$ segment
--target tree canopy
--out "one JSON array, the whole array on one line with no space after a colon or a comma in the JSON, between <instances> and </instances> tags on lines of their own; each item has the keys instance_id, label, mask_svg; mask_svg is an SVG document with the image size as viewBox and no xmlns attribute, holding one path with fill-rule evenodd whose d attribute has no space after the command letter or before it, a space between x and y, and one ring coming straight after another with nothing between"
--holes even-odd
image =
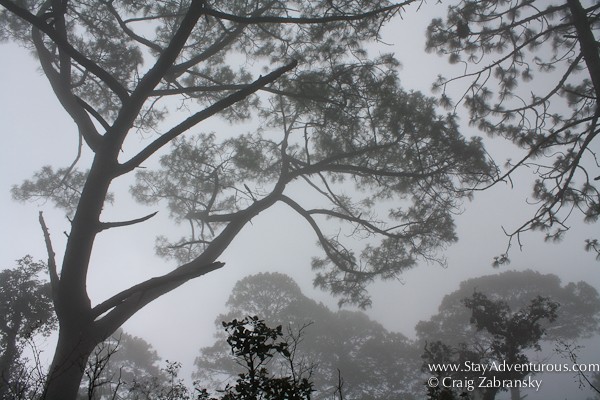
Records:
<instances>
[{"instance_id":1,"label":"tree canopy","mask_svg":"<svg viewBox=\"0 0 600 400\"><path fill-rule=\"evenodd\" d=\"M242 318L252 312L270 316L264 320L269 324L286 326L293 336L299 339L294 342L296 369L300 371L310 370L315 391L310 398L317 399L329 399L341 390L343 399L404 399L419 398L418 394L422 388L422 378L419 371L419 351L408 338L399 333L390 332L378 323L369 319L364 313L341 310L335 312L305 296L294 281L286 275L278 273L263 273L245 277L236 284L229 298L227 312L217 317L216 325L233 318ZM209 387L218 387L222 381L234 379L241 370L231 359L224 335L218 334L214 345L201 349L200 355L196 360L197 370L195 377Z\"/></svg>"},{"instance_id":2,"label":"tree canopy","mask_svg":"<svg viewBox=\"0 0 600 400\"><path fill-rule=\"evenodd\" d=\"M0 399L5 400L26 398L34 395L33 391L37 390L37 378L31 375L30 368L22 357L22 353L28 342L38 335L48 336L56 326L56 319L53 309L49 284L43 277L47 266L41 262L35 262L31 256L26 256L16 261L17 267L0 271Z\"/></svg>"},{"instance_id":3,"label":"tree canopy","mask_svg":"<svg viewBox=\"0 0 600 400\"><path fill-rule=\"evenodd\" d=\"M556 320L559 304L546 297L539 296L531 300L529 304L518 310L512 310L504 300L491 300L481 292L474 292L472 296L463 300L464 306L471 311L470 323L479 331L484 331L491 336L487 342L462 342L456 347L450 346L440 341L426 344L423 357L427 364L447 365L451 364L465 366L469 362L474 364L490 366L494 363L512 365L531 365L526 350L541 350L540 342L544 337L546 331L544 322L552 323ZM473 383L482 378L514 381L522 379L533 372L525 368L511 369L490 368L486 371L451 371L450 375L458 379L470 379ZM483 400L493 400L499 391L510 390L512 400L521 400L520 387L488 387L478 384L466 389L469 391L477 390L483 392ZM443 384L443 388L429 387L429 399L454 399L456 390ZM462 389L461 398L467 393ZM439 379L444 380L443 374Z\"/></svg>"},{"instance_id":4,"label":"tree canopy","mask_svg":"<svg viewBox=\"0 0 600 400\"><path fill-rule=\"evenodd\" d=\"M166 369L159 367L161 359L151 345L143 339L129 334L120 329L96 347L87 361L83 379L81 383L79 398L91 400L109 398L127 399L158 398L170 389L169 384L169 376Z\"/></svg>"},{"instance_id":5,"label":"tree canopy","mask_svg":"<svg viewBox=\"0 0 600 400\"><path fill-rule=\"evenodd\" d=\"M377 278L392 279L421 260L444 262L437 252L456 239L452 215L474 187L493 178L495 170L477 138L466 140L459 132L454 115L437 115L434 99L400 89L397 73L398 61L390 54L371 56L365 47L378 39L380 28L410 3L350 1L227 1L216 4L201 0L171 0L142 3L135 1L0 1L0 39L13 41L33 51L58 101L75 124L80 151L61 167L44 166L33 178L12 189L17 200L48 199L69 213L70 230L59 267L48 227L40 216L48 257L52 295L60 327L59 338L45 393L48 400L75 396L83 364L96 345L147 304L184 283L224 266L217 260L247 223L275 204L285 205L312 228L324 254L313 261L317 285L340 296L341 301L367 306L369 301L365 286ZM191 231L180 239L158 238L158 253L176 259L180 266L162 276L148 279L93 305L86 288L95 239L108 231L152 219L155 213L122 221L106 221L102 210L111 200L114 180L134 174L133 197L145 204L165 202L174 221L187 223ZM313 193L316 202L295 199L289 189L293 184ZM201 123L218 114L225 122L218 132L200 128ZM362 239L362 250L347 242L345 235ZM84 151L92 156L89 165L80 166ZM325 219L335 220L339 227L329 232ZM152 157L161 154L159 167L150 169Z\"/></svg>"},{"instance_id":6,"label":"tree canopy","mask_svg":"<svg viewBox=\"0 0 600 400\"><path fill-rule=\"evenodd\" d=\"M527 271L509 271L499 274L469 279L461 283L459 289L444 297L437 313L427 321L421 321L416 328L418 337L422 340L431 340L442 339L450 344L456 344L461 341L475 339L476 331L470 322L471 312L464 305L464 299L469 298L476 292L480 292L493 301L501 300L512 310L518 310L527 307L531 301L540 296L547 297L560 305L555 323L545 326L547 339L572 339L589 337L596 334L600 321L600 296L595 288L584 282L572 282L562 285L560 279L555 275L526 270Z\"/></svg>"},{"instance_id":7,"label":"tree canopy","mask_svg":"<svg viewBox=\"0 0 600 400\"><path fill-rule=\"evenodd\" d=\"M462 103L469 110L469 122L488 134L508 139L524 150L523 154L507 161L506 170L495 182L508 181L517 169L527 167L536 175L532 197L538 208L533 217L508 233L510 239L516 238L520 246L519 234L529 230L546 231L546 240L559 240L569 228L569 218L578 210L587 222L596 222L600 214L600 193L597 186L599 164L593 147L599 130L600 58L598 38L600 7L597 2L576 0L556 1L482 1L464 0L454 2L449 6L446 18L433 20L428 29L427 49L448 57L450 63L462 63L465 67L463 74L448 78L441 75L434 86L441 92L442 102L451 109ZM597 239L587 239L586 250L600 254ZM462 80L465 84L464 89L452 101L453 85ZM499 264L508 261L508 250L495 260Z\"/></svg>"},{"instance_id":8,"label":"tree canopy","mask_svg":"<svg viewBox=\"0 0 600 400\"><path fill-rule=\"evenodd\" d=\"M426 349L423 356L426 366L436 363L464 365L465 362L490 365L494 363L523 364L529 363L532 351L541 351L543 342L558 340L571 342L597 334L600 318L600 297L597 291L585 282L569 283L563 286L556 275L528 271L509 271L499 274L470 279L462 282L459 289L444 297L438 312L427 321L420 321L416 327L418 341ZM459 379L475 379L479 376L496 377L500 379L519 380L536 371L525 370L517 372L496 370L481 371L474 370L445 373ZM429 395L432 399L459 398L459 389L431 388ZM493 400L501 388L483 388L484 399ZM519 388L510 388L512 399L521 399Z\"/></svg>"}]
</instances>

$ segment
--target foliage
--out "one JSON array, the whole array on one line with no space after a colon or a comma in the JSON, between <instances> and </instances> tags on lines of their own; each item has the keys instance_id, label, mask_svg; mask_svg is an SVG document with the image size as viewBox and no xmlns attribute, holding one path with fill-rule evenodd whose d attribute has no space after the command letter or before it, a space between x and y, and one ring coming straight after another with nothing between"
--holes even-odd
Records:
<instances>
[{"instance_id":1,"label":"foliage","mask_svg":"<svg viewBox=\"0 0 600 400\"><path fill-rule=\"evenodd\" d=\"M371 57L366 46L378 40L381 27L411 3L370 2L362 0L236 1L173 0L146 2L126 0L102 1L0 1L0 40L11 40L33 51L61 106L76 125L79 150L68 168L44 167L33 178L12 190L18 200L40 200L40 195L72 214L61 266L57 266L48 228L41 218L48 255L53 297L60 328L57 350L50 369L46 396L52 400L76 396L82 367L95 347L145 305L188 281L224 266L218 260L244 226L275 204L285 205L312 228L325 255L312 262L317 274L315 283L340 297L340 301L369 306L366 286L375 279L392 279L421 260L444 262L437 252L456 239L453 218L463 199L469 198L473 188L493 177L495 170L477 138L466 140L459 132L454 115L437 115L435 99L401 90L397 73L398 61L389 53ZM104 221L104 212L115 179L134 175L138 178L131 192L144 205L165 202L175 222L185 222L192 230L180 239L158 238L158 254L177 259L178 267L160 277L150 278L92 306L87 290L88 272L96 238L108 230L145 222L157 213L122 221ZM213 134L197 127L216 114L223 118ZM318 201L304 204L290 197L293 188L313 195ZM151 157L161 154L158 169L151 168ZM335 220L336 228L330 232L326 219ZM352 237L364 248L356 252ZM92 159L88 166L77 165L85 159ZM356 187L359 191L352 196L346 193Z\"/></svg>"},{"instance_id":2,"label":"foliage","mask_svg":"<svg viewBox=\"0 0 600 400\"><path fill-rule=\"evenodd\" d=\"M471 322L478 330L484 330L490 333L493 337L490 349L494 356L511 363L527 363L527 358L522 352L527 349L541 350L539 342L545 334L545 329L541 322L545 320L553 324L557 317L557 310L560 305L547 297L538 296L532 300L528 306L515 312L511 312L510 308L506 302L499 300L493 301L480 292L475 292L472 297L464 300L465 307L472 311Z\"/></svg>"},{"instance_id":3,"label":"foliage","mask_svg":"<svg viewBox=\"0 0 600 400\"><path fill-rule=\"evenodd\" d=\"M37 336L48 336L56 326L56 320L53 310L49 284L42 276L46 269L46 265L41 262L35 262L31 256L26 256L16 261L17 266L12 269L6 269L0 272L0 399L9 399L33 398L39 388L39 379L36 366L29 365L28 360L22 358L23 349L29 344L33 344L33 338ZM37 350L33 348L33 357L37 356Z\"/></svg>"},{"instance_id":4,"label":"foliage","mask_svg":"<svg viewBox=\"0 0 600 400\"><path fill-rule=\"evenodd\" d=\"M533 186L533 198L538 208L533 217L509 233L511 241L515 236L520 245L519 234L529 230L546 231L546 240L559 240L568 228L568 220L575 210L583 214L585 222L595 222L600 214L600 197L593 171L598 165L592 146L599 131L600 59L598 48L599 6L596 2L575 0L557 1L484 1L460 0L449 6L446 18L433 20L428 29L427 49L448 57L450 63L463 63L465 73L449 78L440 76L434 87L441 91L442 102L451 109L461 103L470 111L469 122L488 134L508 139L524 150L524 154L515 160L508 159L505 173L496 182L509 180L518 168L527 167L537 176ZM458 79L466 82L466 89L458 94L456 104L450 98L451 87ZM498 265L508 261L508 250L494 262ZM586 250L597 250L588 246Z\"/></svg>"},{"instance_id":5,"label":"foliage","mask_svg":"<svg viewBox=\"0 0 600 400\"><path fill-rule=\"evenodd\" d=\"M229 384L225 389L222 400L273 400L284 399L295 400L310 399L313 389L309 378L295 375L274 377L267 369L268 364L277 354L293 365L292 354L288 348L288 343L282 339L283 335L282 325L270 329L264 321L255 316L229 322L223 322L223 326L228 333L227 342L231 348L232 355L236 358L238 363L245 371L239 375L234 386Z\"/></svg>"},{"instance_id":6,"label":"foliage","mask_svg":"<svg viewBox=\"0 0 600 400\"><path fill-rule=\"evenodd\" d=\"M419 351L403 334L389 332L361 312L341 311L333 312L305 296L291 277L278 273L263 273L246 277L236 283L227 303L229 311L217 317L217 321L235 319L252 312L270 316L264 320L270 324L287 326L288 337L292 334L298 339L292 341L294 352L294 371L310 371L315 390L311 399L330 399L341 391L344 399L410 399L421 389L422 381L419 371ZM222 381L231 381L242 371L229 357L225 337L218 335L214 345L201 349L200 355L196 360L197 370L195 377L207 387L218 387ZM289 364L279 363L280 370L290 370Z\"/></svg>"},{"instance_id":7,"label":"foliage","mask_svg":"<svg viewBox=\"0 0 600 400\"><path fill-rule=\"evenodd\" d=\"M184 381L179 376L179 372L182 365L178 362L169 362L167 359L167 366L160 369L160 375L156 376L145 377L135 380L130 390L130 397L135 400L191 400L195 398L191 391L186 385ZM199 396L196 398L200 399L203 397Z\"/></svg>"},{"instance_id":8,"label":"foliage","mask_svg":"<svg viewBox=\"0 0 600 400\"><path fill-rule=\"evenodd\" d=\"M549 274L545 275L531 271L508 271L501 274L474 278L461 283L460 289L444 298L437 314L428 321L421 321L416 327L418 339L425 349L423 357L425 365L437 363L465 365L466 361L482 365L501 364L505 362L511 365L529 363L528 352L532 350L540 351L542 343L549 340L575 340L597 334L600 314L600 298L596 290L584 282L572 283L562 286L557 276ZM474 379L476 383L479 376L495 376L499 379L523 379L530 371L480 371L472 369L455 373L445 372L446 376L457 374L456 379ZM435 399L460 395L458 391L445 391L441 389L429 389L430 398ZM493 399L498 390L487 388L486 398ZM512 388L511 398L518 398L518 388Z\"/></svg>"},{"instance_id":9,"label":"foliage","mask_svg":"<svg viewBox=\"0 0 600 400\"><path fill-rule=\"evenodd\" d=\"M465 365L466 361L476 364L490 366L494 363L499 364L506 363L511 366L529 364L529 359L525 352L531 349L541 351L540 342L545 335L544 320L551 323L556 320L559 304L547 298L539 296L535 298L525 307L518 310L511 310L507 303L501 300L491 300L485 295L480 292L475 292L471 297L464 299L464 306L471 311L471 324L479 331L486 331L490 336L488 342L484 344L480 342L462 342L455 348L438 341L427 347L423 356L426 365L437 364L446 364ZM532 371L525 369L491 369L487 371L455 372L443 372L448 376L453 376L457 379L472 379L477 382L478 377L484 376L490 378L494 377L500 380L508 379L513 380L522 379ZM507 389L503 387L493 388L476 388L484 391L486 399L493 399L498 391ZM429 390L431 398L443 398L452 394ZM519 392L518 388L511 388L511 391Z\"/></svg>"},{"instance_id":10,"label":"foliage","mask_svg":"<svg viewBox=\"0 0 600 400\"><path fill-rule=\"evenodd\" d=\"M87 384L82 387L80 399L169 400L217 400L197 383L194 389L190 389L179 377L180 363L167 361L166 366L160 369L157 365L160 359L150 345L140 338L129 335L121 331L98 346L88 361L86 370ZM295 400L310 399L310 394L313 390L310 375L297 371L291 375L284 375L274 372L279 368L272 362L276 358L282 359L291 365L295 354L289 337L284 336L282 327L271 328L257 317L247 317L242 319L222 323L227 335L227 342L230 348L230 356L244 370L238 376L234 385L228 385L223 389L218 391L220 400L244 399L253 400L275 400L284 399Z\"/></svg>"},{"instance_id":11,"label":"foliage","mask_svg":"<svg viewBox=\"0 0 600 400\"><path fill-rule=\"evenodd\" d=\"M560 280L556 275L528 270L524 271L508 271L498 274L469 279L461 283L459 289L444 297L437 313L427 321L420 321L415 328L420 342L440 340L455 345L467 338L474 342L484 339L470 322L471 314L464 305L463 299L470 297L476 291L484 294L493 301L502 300L512 310L522 309L538 296L548 297L560 304L555 324L549 324L544 326L548 340L584 338L596 334L600 321L600 296L595 288L584 282L571 282L562 286Z\"/></svg>"}]
</instances>

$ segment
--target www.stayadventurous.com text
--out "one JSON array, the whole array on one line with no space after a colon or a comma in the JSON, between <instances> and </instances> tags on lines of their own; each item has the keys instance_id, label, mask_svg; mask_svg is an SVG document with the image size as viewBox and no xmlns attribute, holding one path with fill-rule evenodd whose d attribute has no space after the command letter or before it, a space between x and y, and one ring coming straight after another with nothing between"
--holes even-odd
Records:
<instances>
[{"instance_id":1,"label":"www.stayadventurous.com text","mask_svg":"<svg viewBox=\"0 0 600 400\"><path fill-rule=\"evenodd\" d=\"M593 372L600 372L600 363L581 364L531 363L512 364L507 362L475 363L466 360L464 363L428 364L429 372L437 374L428 379L427 384L432 387L454 388L472 391L478 388L532 388L539 391L543 380L528 374L551 372ZM495 373L516 373L523 377L518 379L503 379ZM466 373L466 377L459 377L460 373ZM443 376L446 372L449 376Z\"/></svg>"}]
</instances>

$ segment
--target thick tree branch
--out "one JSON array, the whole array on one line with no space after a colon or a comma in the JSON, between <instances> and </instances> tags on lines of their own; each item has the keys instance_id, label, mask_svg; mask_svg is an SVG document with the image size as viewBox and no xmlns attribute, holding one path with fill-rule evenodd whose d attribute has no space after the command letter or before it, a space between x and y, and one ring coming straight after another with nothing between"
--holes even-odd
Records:
<instances>
[{"instance_id":1,"label":"thick tree branch","mask_svg":"<svg viewBox=\"0 0 600 400\"><path fill-rule=\"evenodd\" d=\"M65 19L66 7L66 2L59 0L51 0L53 23L58 36L60 36L62 41L67 42L67 32ZM59 57L59 72L62 83L65 87L69 87L71 83L72 64L70 55L62 48L58 47Z\"/></svg>"},{"instance_id":2,"label":"thick tree branch","mask_svg":"<svg viewBox=\"0 0 600 400\"><path fill-rule=\"evenodd\" d=\"M162 277L154 278L126 290L93 308L92 313L93 317L97 319L103 314L111 310L108 314L97 321L99 332L112 332L136 312L153 300L174 289L189 280L222 267L222 263L215 262L215 259L221 255L245 225L254 217L271 206L280 199L281 193L285 187L285 182L279 181L269 196L255 202L246 209L238 213L238 217L229 223L225 228L210 244L201 255L191 262Z\"/></svg>"},{"instance_id":3,"label":"thick tree branch","mask_svg":"<svg viewBox=\"0 0 600 400\"><path fill-rule=\"evenodd\" d=\"M131 287L119 293L94 307L91 312L94 319L135 297L140 297L146 295L151 295L155 296L152 300L170 291L188 281L220 268L226 264L219 262L214 262L206 265L193 261L179 267L173 271L162 276L153 278ZM141 306L127 316L125 320L135 313ZM120 311L115 314L121 314L124 312ZM109 318L115 318L115 316L107 316ZM125 315L120 315L121 319Z\"/></svg>"},{"instance_id":4,"label":"thick tree branch","mask_svg":"<svg viewBox=\"0 0 600 400\"><path fill-rule=\"evenodd\" d=\"M210 117L224 110L234 104L244 99L278 78L285 73L296 67L298 62L294 61L289 64L279 68L265 76L258 79L252 83L247 85L242 89L220 100L203 110L198 112L182 122L155 140L135 156L120 166L119 171L119 175L129 172L138 166L158 150L171 141L197 124Z\"/></svg>"},{"instance_id":5,"label":"thick tree branch","mask_svg":"<svg viewBox=\"0 0 600 400\"><path fill-rule=\"evenodd\" d=\"M578 39L589 74L593 84L596 97L596 103L600 98L600 56L598 48L598 42L593 33L585 11L579 0L567 0L573 19L573 23L576 29L578 35ZM597 113L600 114L600 111L597 104Z\"/></svg>"},{"instance_id":6,"label":"thick tree branch","mask_svg":"<svg viewBox=\"0 0 600 400\"><path fill-rule=\"evenodd\" d=\"M127 99L129 95L126 88L121 85L113 76L94 62L81 53L65 40L43 19L38 17L8 0L0 0L0 5L4 6L9 11L31 24L35 28L43 32L63 51L71 57L78 63L100 79L123 101Z\"/></svg>"},{"instance_id":7,"label":"thick tree branch","mask_svg":"<svg viewBox=\"0 0 600 400\"><path fill-rule=\"evenodd\" d=\"M83 137L90 148L94 151L99 147L102 141L102 137L98 132L89 116L78 100L69 89L70 84L64 84L61 75L53 68L52 56L45 46L40 33L35 26L32 30L32 38L43 70L58 100L77 125L79 132Z\"/></svg>"},{"instance_id":8,"label":"thick tree branch","mask_svg":"<svg viewBox=\"0 0 600 400\"><path fill-rule=\"evenodd\" d=\"M204 1L198 0L192 0L188 10L177 30L173 36L169 44L163 51L149 71L142 78L128 100L121 109L117 118L111 130L106 134L112 141L112 145L119 149L121 145L147 99L152 91L164 77L169 69L176 60L188 39L192 31L203 12L204 5Z\"/></svg>"},{"instance_id":9,"label":"thick tree branch","mask_svg":"<svg viewBox=\"0 0 600 400\"><path fill-rule=\"evenodd\" d=\"M78 96L75 96L76 101L91 115L98 121L102 127L106 130L110 129L110 124L103 118L101 114L97 112L98 111Z\"/></svg>"}]
</instances>

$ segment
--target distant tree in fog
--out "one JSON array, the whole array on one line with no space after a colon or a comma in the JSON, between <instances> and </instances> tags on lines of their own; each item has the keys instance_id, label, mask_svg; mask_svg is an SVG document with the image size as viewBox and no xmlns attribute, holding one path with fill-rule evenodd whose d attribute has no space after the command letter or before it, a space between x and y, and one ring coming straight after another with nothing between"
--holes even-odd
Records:
<instances>
[{"instance_id":1,"label":"distant tree in fog","mask_svg":"<svg viewBox=\"0 0 600 400\"><path fill-rule=\"evenodd\" d=\"M28 342L32 340L37 336L48 336L56 326L56 318L53 311L50 286L45 277L47 267L41 262L34 262L31 256L26 256L16 261L16 267L0 271L0 399L4 400L25 399L32 398L40 388L42 377L37 375L42 366L37 365L39 360L27 360L22 357Z\"/></svg>"},{"instance_id":2,"label":"distant tree in fog","mask_svg":"<svg viewBox=\"0 0 600 400\"><path fill-rule=\"evenodd\" d=\"M342 380L343 399L420 399L420 395L414 395L423 385L420 369L419 350L402 334L390 332L361 312L341 311L333 312L326 307L304 296L296 283L288 276L278 273L262 273L244 278L236 284L227 302L228 310L217 318L216 323L220 327L221 321L255 314L268 316L267 323L281 325L292 331L304 327L295 360L305 367L312 366L312 380L315 388L314 399L330 399L338 389ZM196 361L197 369L195 376L210 387L218 387L222 380L232 380L241 371L229 355L229 350L223 334L218 334L214 345L202 349Z\"/></svg>"},{"instance_id":3,"label":"distant tree in fog","mask_svg":"<svg viewBox=\"0 0 600 400\"><path fill-rule=\"evenodd\" d=\"M476 339L478 334L470 322L471 313L464 305L463 300L472 296L475 291L480 292L492 300L502 300L513 310L522 309L538 296L546 297L560 304L556 321L546 327L546 336L547 340L584 338L596 334L600 325L600 296L595 288L584 282L572 282L562 285L560 279L555 275L526 270L527 271L508 271L498 274L479 277L466 280L461 283L459 289L445 296L440 305L437 313L428 320L419 322L416 327L417 337L422 341L442 338L446 342L454 344L465 340Z\"/></svg>"},{"instance_id":4,"label":"distant tree in fog","mask_svg":"<svg viewBox=\"0 0 600 400\"><path fill-rule=\"evenodd\" d=\"M101 399L151 399L152 391L156 395L162 391L167 384L169 376L160 366L161 359L151 345L143 339L129 334L120 329L97 346L92 353L87 361L83 379L81 385L79 398L92 400Z\"/></svg>"},{"instance_id":5,"label":"distant tree in fog","mask_svg":"<svg viewBox=\"0 0 600 400\"><path fill-rule=\"evenodd\" d=\"M418 340L425 349L424 358L425 364L438 363L463 363L467 361L479 364L501 363L505 361L511 365L529 362L528 351L542 349L543 342L559 339L575 340L597 334L600 323L600 297L597 291L585 282L570 283L562 287L558 276L530 271L508 271L501 274L470 279L461 283L460 289L446 296L439 308L439 312L428 321L422 321L416 326ZM487 376L496 376L500 379L521 379L528 374L507 373L490 371ZM451 396L450 391L430 390L431 398L439 399L441 395ZM484 399L494 399L498 391L491 389L484 392ZM511 393L512 399L520 399L519 390L513 389ZM472 377L483 376L481 372L471 371Z\"/></svg>"}]
</instances>

